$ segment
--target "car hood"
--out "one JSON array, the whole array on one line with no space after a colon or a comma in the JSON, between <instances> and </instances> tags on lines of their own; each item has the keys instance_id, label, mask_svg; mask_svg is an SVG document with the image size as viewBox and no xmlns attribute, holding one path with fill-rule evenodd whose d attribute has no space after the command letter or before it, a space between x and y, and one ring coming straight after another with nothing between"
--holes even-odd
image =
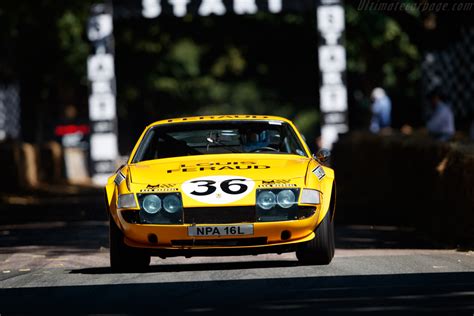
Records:
<instances>
[{"instance_id":1,"label":"car hood","mask_svg":"<svg viewBox=\"0 0 474 316\"><path fill-rule=\"evenodd\" d=\"M180 184L193 178L214 175L232 175L248 177L256 181L281 178L289 179L304 178L309 160L309 158L292 155L272 155L258 154L241 156L237 154L235 155L207 155L210 157L196 156L188 157L156 160L132 165L130 167L131 182L135 184L152 184L175 183Z\"/></svg>"},{"instance_id":2,"label":"car hood","mask_svg":"<svg viewBox=\"0 0 474 316\"><path fill-rule=\"evenodd\" d=\"M129 173L132 190L136 192L177 192L181 193L184 207L206 206L229 204L248 205L255 204L255 193L258 188L287 187L299 187L303 185L310 158L283 154L236 154L230 155L223 154L219 155L192 156L177 158L156 160L129 165Z\"/></svg>"}]
</instances>

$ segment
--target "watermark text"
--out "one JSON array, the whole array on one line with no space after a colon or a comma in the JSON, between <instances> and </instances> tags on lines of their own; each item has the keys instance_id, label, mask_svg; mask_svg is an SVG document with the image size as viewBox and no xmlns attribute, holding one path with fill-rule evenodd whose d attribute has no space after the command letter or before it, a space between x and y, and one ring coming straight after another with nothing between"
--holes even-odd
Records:
<instances>
[{"instance_id":1,"label":"watermark text","mask_svg":"<svg viewBox=\"0 0 474 316\"><path fill-rule=\"evenodd\" d=\"M472 11L474 8L474 2L459 2L455 1L443 2L430 2L414 3L410 2L394 1L364 0L360 0L357 7L357 10L362 11L380 11L384 12L403 11L435 12L461 12Z\"/></svg>"}]
</instances>

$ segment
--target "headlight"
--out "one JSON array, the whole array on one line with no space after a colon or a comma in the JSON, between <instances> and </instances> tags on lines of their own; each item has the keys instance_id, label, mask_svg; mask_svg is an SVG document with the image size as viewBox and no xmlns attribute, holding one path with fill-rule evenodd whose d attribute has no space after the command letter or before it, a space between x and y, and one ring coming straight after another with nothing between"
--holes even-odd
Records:
<instances>
[{"instance_id":1,"label":"headlight","mask_svg":"<svg viewBox=\"0 0 474 316\"><path fill-rule=\"evenodd\" d=\"M296 201L296 198L294 193L290 190L283 190L279 192L277 196L277 202L279 206L286 209L286 208L290 208Z\"/></svg>"},{"instance_id":2,"label":"headlight","mask_svg":"<svg viewBox=\"0 0 474 316\"><path fill-rule=\"evenodd\" d=\"M177 193L171 193L139 194L137 196L140 207L138 223L143 224L183 224L183 205L180 193L176 192Z\"/></svg>"},{"instance_id":3,"label":"headlight","mask_svg":"<svg viewBox=\"0 0 474 316\"><path fill-rule=\"evenodd\" d=\"M135 199L134 194L123 194L118 196L117 207L120 208L136 208L137 206Z\"/></svg>"},{"instance_id":4,"label":"headlight","mask_svg":"<svg viewBox=\"0 0 474 316\"><path fill-rule=\"evenodd\" d=\"M181 200L175 195L167 195L163 200L163 207L166 212L173 214L181 210L182 209Z\"/></svg>"},{"instance_id":5,"label":"headlight","mask_svg":"<svg viewBox=\"0 0 474 316\"><path fill-rule=\"evenodd\" d=\"M257 200L256 202L259 207L265 210L268 210L272 208L276 205L276 196L273 192L269 191L263 191L258 195Z\"/></svg>"},{"instance_id":6,"label":"headlight","mask_svg":"<svg viewBox=\"0 0 474 316\"><path fill-rule=\"evenodd\" d=\"M143 200L142 204L144 211L150 214L155 214L161 209L162 205L161 199L156 195L151 194L146 196Z\"/></svg>"},{"instance_id":7,"label":"headlight","mask_svg":"<svg viewBox=\"0 0 474 316\"><path fill-rule=\"evenodd\" d=\"M303 189L300 203L303 204L320 204L320 192L316 190L310 189Z\"/></svg>"}]
</instances>

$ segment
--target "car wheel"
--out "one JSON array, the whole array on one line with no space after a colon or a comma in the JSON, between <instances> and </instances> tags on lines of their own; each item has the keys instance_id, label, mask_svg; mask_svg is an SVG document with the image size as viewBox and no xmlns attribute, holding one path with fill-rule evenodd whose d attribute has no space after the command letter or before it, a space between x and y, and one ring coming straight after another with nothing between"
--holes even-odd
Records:
<instances>
[{"instance_id":1,"label":"car wheel","mask_svg":"<svg viewBox=\"0 0 474 316\"><path fill-rule=\"evenodd\" d=\"M109 235L110 257L110 263L112 271L117 272L137 272L145 270L149 266L150 260L150 255L145 250L129 247L124 242L124 237L122 231L117 226L111 215L109 217Z\"/></svg>"},{"instance_id":2,"label":"car wheel","mask_svg":"<svg viewBox=\"0 0 474 316\"><path fill-rule=\"evenodd\" d=\"M315 231L316 236L313 240L299 245L296 251L296 255L300 263L306 265L325 265L329 264L334 256L335 249L334 226L334 222L331 218L331 212L328 212L324 219L320 224Z\"/></svg>"}]
</instances>

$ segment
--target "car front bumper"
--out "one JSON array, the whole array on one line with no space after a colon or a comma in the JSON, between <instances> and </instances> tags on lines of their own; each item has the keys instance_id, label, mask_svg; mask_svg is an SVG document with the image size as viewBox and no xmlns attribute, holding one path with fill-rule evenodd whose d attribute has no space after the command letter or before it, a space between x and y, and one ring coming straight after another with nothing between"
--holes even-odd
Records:
<instances>
[{"instance_id":1,"label":"car front bumper","mask_svg":"<svg viewBox=\"0 0 474 316\"><path fill-rule=\"evenodd\" d=\"M172 225L148 224L137 224L129 223L119 214L117 218L125 237L125 242L129 247L145 248L159 250L178 250L241 249L260 249L265 252L262 248L281 246L289 246L311 240L315 237L314 231L318 222L319 213L319 209L309 218L297 220L272 222L237 223L229 224L199 224L195 226L226 226L253 225L253 234L249 235L231 236L201 236L197 237L188 235L188 228L192 224Z\"/></svg>"}]
</instances>

